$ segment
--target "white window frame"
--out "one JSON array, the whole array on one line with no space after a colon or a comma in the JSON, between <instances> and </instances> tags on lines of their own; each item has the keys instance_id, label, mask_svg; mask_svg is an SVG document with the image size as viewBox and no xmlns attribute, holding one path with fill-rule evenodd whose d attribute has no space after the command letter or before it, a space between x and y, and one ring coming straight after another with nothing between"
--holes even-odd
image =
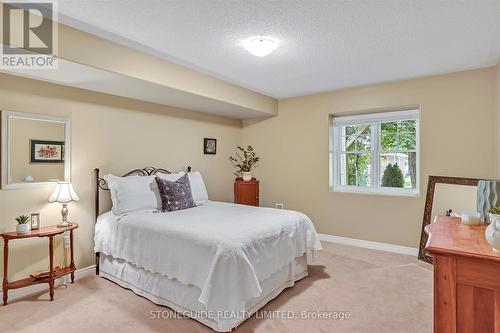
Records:
<instances>
[{"instance_id":1,"label":"white window frame","mask_svg":"<svg viewBox=\"0 0 500 333\"><path fill-rule=\"evenodd\" d=\"M420 108L413 108L399 111L394 111L348 116L336 117L332 115L330 119L330 190L336 192L360 193L390 195L409 196L419 196L420 182ZM402 120L416 120L416 145L415 149L416 153L416 189L380 187L380 176L379 157L380 155L379 124L383 122L399 121ZM372 186L364 186L342 185L340 180L341 174L341 126L371 124L371 141L372 163L371 182Z\"/></svg>"}]
</instances>

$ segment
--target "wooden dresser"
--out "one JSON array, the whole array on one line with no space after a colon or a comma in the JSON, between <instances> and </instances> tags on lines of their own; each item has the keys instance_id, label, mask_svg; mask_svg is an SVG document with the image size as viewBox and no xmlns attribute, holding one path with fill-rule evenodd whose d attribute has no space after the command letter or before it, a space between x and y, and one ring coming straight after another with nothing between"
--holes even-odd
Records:
<instances>
[{"instance_id":1,"label":"wooden dresser","mask_svg":"<svg viewBox=\"0 0 500 333\"><path fill-rule=\"evenodd\" d=\"M236 178L234 185L234 202L238 204L242 204L254 206L259 206L259 181L254 178L249 181L244 181L240 178Z\"/></svg>"},{"instance_id":2,"label":"wooden dresser","mask_svg":"<svg viewBox=\"0 0 500 333\"><path fill-rule=\"evenodd\" d=\"M459 218L455 218L442 216L437 218L435 222L425 227L429 238L425 249L434 257L434 333L451 332L500 333L500 253L493 251L491 247L486 241L484 234L486 226L470 226L461 224Z\"/></svg>"}]
</instances>

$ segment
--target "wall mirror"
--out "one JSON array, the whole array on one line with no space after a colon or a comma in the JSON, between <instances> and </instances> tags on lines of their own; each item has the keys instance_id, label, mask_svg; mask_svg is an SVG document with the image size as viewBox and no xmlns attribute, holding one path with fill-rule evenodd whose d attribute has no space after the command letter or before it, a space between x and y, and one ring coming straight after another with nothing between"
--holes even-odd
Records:
<instances>
[{"instance_id":1,"label":"wall mirror","mask_svg":"<svg viewBox=\"0 0 500 333\"><path fill-rule=\"evenodd\" d=\"M429 263L433 263L432 257L425 252L425 246L429 237L424 230L425 226L433 222L438 215L446 215L448 210L452 210L455 214L460 214L463 212L476 212L480 214L482 223L488 223L488 210L492 208L500 206L500 181L492 180L468 178L429 176L427 191L419 248L419 254L418 258Z\"/></svg>"},{"instance_id":2,"label":"wall mirror","mask_svg":"<svg viewBox=\"0 0 500 333\"><path fill-rule=\"evenodd\" d=\"M68 118L14 112L2 111L1 120L1 183L2 189L10 189L30 187L53 183L60 181L70 181L71 133L71 124Z\"/></svg>"}]
</instances>

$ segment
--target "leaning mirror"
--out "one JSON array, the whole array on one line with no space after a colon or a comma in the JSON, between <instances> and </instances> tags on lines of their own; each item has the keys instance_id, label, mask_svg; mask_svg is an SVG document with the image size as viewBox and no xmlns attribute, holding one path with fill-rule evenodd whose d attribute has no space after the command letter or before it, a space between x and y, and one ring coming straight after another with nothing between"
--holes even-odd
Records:
<instances>
[{"instance_id":1,"label":"leaning mirror","mask_svg":"<svg viewBox=\"0 0 500 333\"><path fill-rule=\"evenodd\" d=\"M471 225L480 224L487 224L490 222L492 211L495 215L500 208L500 181L483 179L451 177L429 176L425 207L421 232L421 237L419 249L419 259L433 264L433 259L430 255L426 253L425 248L428 238L425 228L428 224L432 223L439 215L448 215L461 217L462 223Z\"/></svg>"},{"instance_id":2,"label":"leaning mirror","mask_svg":"<svg viewBox=\"0 0 500 333\"><path fill-rule=\"evenodd\" d=\"M70 151L71 127L70 120L66 118L6 111L2 111L1 123L2 153L1 184L3 189L10 189L37 186L60 181L70 181Z\"/></svg>"}]
</instances>

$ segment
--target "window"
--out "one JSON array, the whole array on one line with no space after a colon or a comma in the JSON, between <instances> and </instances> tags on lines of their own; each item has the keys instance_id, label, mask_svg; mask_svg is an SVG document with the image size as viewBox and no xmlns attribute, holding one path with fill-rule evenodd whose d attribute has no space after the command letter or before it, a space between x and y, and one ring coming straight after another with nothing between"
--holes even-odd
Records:
<instances>
[{"instance_id":1,"label":"window","mask_svg":"<svg viewBox=\"0 0 500 333\"><path fill-rule=\"evenodd\" d=\"M345 192L360 192L418 196L419 182L419 110L405 110L390 112L341 117L332 117L331 146L330 158L331 164L331 185L334 191Z\"/></svg>"}]
</instances>

